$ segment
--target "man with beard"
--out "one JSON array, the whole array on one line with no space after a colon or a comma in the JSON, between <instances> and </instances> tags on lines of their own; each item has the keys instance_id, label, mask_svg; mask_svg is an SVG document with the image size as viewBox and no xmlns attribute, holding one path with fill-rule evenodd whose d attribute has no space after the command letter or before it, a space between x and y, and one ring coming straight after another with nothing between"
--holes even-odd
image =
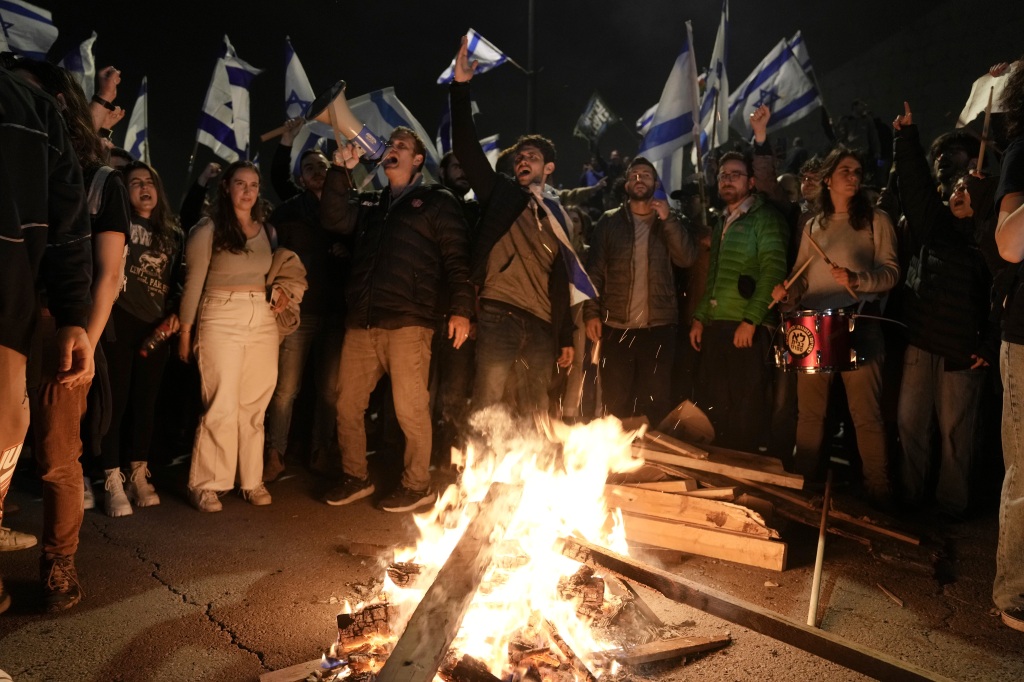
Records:
<instances>
[{"instance_id":1,"label":"man with beard","mask_svg":"<svg viewBox=\"0 0 1024 682\"><path fill-rule=\"evenodd\" d=\"M406 440L401 486L378 503L381 509L392 512L410 511L432 503L436 496L430 488L430 462L432 434L428 385L432 338L443 314L443 291L449 295L447 337L457 349L468 339L474 291L469 283L467 230L461 209L452 195L440 186L425 184L421 171L426 152L422 141L414 131L401 125L393 130L382 164L389 183L383 191L354 196L350 171L359 161L354 145L348 144L335 154L335 164L328 172L321 203L323 222L333 231L354 236L351 274L345 291L348 310L339 374L338 432L344 478L340 486L327 494L326 503L343 506L376 492L367 476L365 418L371 393L385 372L390 375L395 413Z\"/></svg>"},{"instance_id":2,"label":"man with beard","mask_svg":"<svg viewBox=\"0 0 1024 682\"><path fill-rule=\"evenodd\" d=\"M584 302L587 337L595 343L601 342L603 361L601 366L602 392L605 413L621 418L642 414L656 425L671 409L671 366L675 353L678 313L672 266L689 267L697 257L694 237L683 227L680 217L671 211L666 201L653 198L658 177L653 165L644 157L636 157L625 172L627 200L623 206L604 213L594 230L586 268L601 298Z\"/></svg>"},{"instance_id":3,"label":"man with beard","mask_svg":"<svg viewBox=\"0 0 1024 682\"><path fill-rule=\"evenodd\" d=\"M786 249L788 230L784 217L759 194L755 193L751 162L738 152L728 152L720 158L717 190L727 208L712 232L710 262L704 294L695 312L689 335L691 346L701 354L694 394L696 404L707 412L718 435L716 444L753 452L759 446L766 412L767 358L770 344L767 324L771 319L769 307L773 285L785 279L787 258Z\"/></svg>"},{"instance_id":4,"label":"man with beard","mask_svg":"<svg viewBox=\"0 0 1024 682\"><path fill-rule=\"evenodd\" d=\"M305 150L300 157L299 184L292 182L291 149L295 135L303 123L301 118L288 122L286 131L274 155L271 177L275 190L285 201L273 211L268 221L276 228L279 245L297 253L306 270L308 287L301 304L299 328L282 339L279 354L277 383L266 416L267 437L263 481L275 481L285 470L284 457L288 444L294 402L301 388L306 363L312 352L316 365L317 400L314 417L311 464L315 469L323 469L328 455L334 450L337 394L337 365L344 333L343 322L345 314L344 298L336 294L344 290L348 264L348 250L342 237L325 229L320 219L320 202L329 163L322 151L314 149Z\"/></svg>"},{"instance_id":5,"label":"man with beard","mask_svg":"<svg viewBox=\"0 0 1024 682\"><path fill-rule=\"evenodd\" d=\"M568 238L571 221L547 181L555 169L555 150L551 141L538 135L521 136L514 147L512 162L514 178L494 170L481 149L472 119L469 84L476 65L469 62L465 36L455 60L454 80L450 87L453 149L484 209L479 223L473 250L473 282L479 286L478 335L473 402L475 410L502 402L509 374L517 372L518 406L520 413L546 412L553 362L566 369L572 364L574 350L570 310L570 271L575 288L591 296L593 288L579 264Z\"/></svg>"}]
</instances>

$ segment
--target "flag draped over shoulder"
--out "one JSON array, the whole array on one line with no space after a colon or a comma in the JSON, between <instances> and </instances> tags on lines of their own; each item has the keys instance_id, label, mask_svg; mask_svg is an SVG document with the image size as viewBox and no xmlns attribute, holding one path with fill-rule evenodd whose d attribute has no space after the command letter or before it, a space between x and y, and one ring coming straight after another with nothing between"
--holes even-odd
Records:
<instances>
[{"instance_id":1,"label":"flag draped over shoulder","mask_svg":"<svg viewBox=\"0 0 1024 682\"><path fill-rule=\"evenodd\" d=\"M531 184L530 190L541 211L547 216L553 233L559 243L559 250L566 268L569 281L571 306L589 299L594 299L598 297L596 290L585 270L571 242L572 225L571 220L558 200L557 190L547 184L543 189Z\"/></svg>"},{"instance_id":2,"label":"flag draped over shoulder","mask_svg":"<svg viewBox=\"0 0 1024 682\"><path fill-rule=\"evenodd\" d=\"M420 137L426 149L425 168L437 178L440 157L430 136L419 122L397 96L392 86L381 90L377 90L347 101L353 114L380 138L386 140L397 126L405 126L415 131Z\"/></svg>"},{"instance_id":3,"label":"flag draped over shoulder","mask_svg":"<svg viewBox=\"0 0 1024 682\"><path fill-rule=\"evenodd\" d=\"M728 101L729 87L726 69L726 56L728 21L728 0L724 0L721 18L706 79L706 84L700 108L700 122L701 126L700 141L701 154L704 155L712 149L725 144L728 140L729 131L728 120Z\"/></svg>"},{"instance_id":4,"label":"flag draped over shoulder","mask_svg":"<svg viewBox=\"0 0 1024 682\"><path fill-rule=\"evenodd\" d=\"M96 68L93 53L93 46L97 38L97 34L94 30L90 37L85 40L75 49L69 52L58 64L74 75L81 86L87 100L91 99L95 91Z\"/></svg>"},{"instance_id":5,"label":"flag draped over shoulder","mask_svg":"<svg viewBox=\"0 0 1024 682\"><path fill-rule=\"evenodd\" d=\"M50 48L58 37L58 30L52 21L52 12L20 0L0 0L0 51L8 51L38 60L44 60Z\"/></svg>"},{"instance_id":6,"label":"flag draped over shoulder","mask_svg":"<svg viewBox=\"0 0 1024 682\"><path fill-rule=\"evenodd\" d=\"M285 102L286 118L291 119L305 116L308 107L315 100L315 95L305 71L289 39L286 36L285 47ZM315 122L307 122L300 128L293 141L291 149L291 168L294 176L299 176L301 171L300 167L302 154L308 150L321 148L325 138L333 135L329 128Z\"/></svg>"},{"instance_id":7,"label":"flag draped over shoulder","mask_svg":"<svg viewBox=\"0 0 1024 682\"><path fill-rule=\"evenodd\" d=\"M769 132L799 120L821 105L821 98L816 87L807 75L787 41L783 38L769 53L747 78L729 97L729 111L731 126L750 135L749 115L762 104L768 106L771 112L768 128Z\"/></svg>"},{"instance_id":8,"label":"flag draped over shoulder","mask_svg":"<svg viewBox=\"0 0 1024 682\"><path fill-rule=\"evenodd\" d=\"M508 61L508 57L499 49L470 27L466 35L468 42L468 58L470 65L475 61L479 62L473 73L477 74L487 72ZM446 84L452 82L454 77L455 59L451 63L437 79L437 84Z\"/></svg>"},{"instance_id":9,"label":"flag draped over shoulder","mask_svg":"<svg viewBox=\"0 0 1024 682\"><path fill-rule=\"evenodd\" d=\"M228 163L249 158L250 122L249 89L252 79L262 73L262 69L255 68L238 57L226 34L223 55L217 61L201 114L197 138L198 142L207 146Z\"/></svg>"},{"instance_id":10,"label":"flag draped over shoulder","mask_svg":"<svg viewBox=\"0 0 1024 682\"><path fill-rule=\"evenodd\" d=\"M637 154L646 158L654 165L664 186L669 192L681 184L682 149L685 145L693 141L697 122L695 115L698 101L696 67L694 56L691 24L686 22L687 39L673 66L651 121L642 141Z\"/></svg>"},{"instance_id":11,"label":"flag draped over shoulder","mask_svg":"<svg viewBox=\"0 0 1024 682\"><path fill-rule=\"evenodd\" d=\"M610 125L617 123L620 119L610 108L596 91L591 97L576 124L573 133L576 136L596 142L604 133Z\"/></svg>"},{"instance_id":12,"label":"flag draped over shoulder","mask_svg":"<svg viewBox=\"0 0 1024 682\"><path fill-rule=\"evenodd\" d=\"M143 77L136 103L131 113L125 136L123 147L136 159L149 164L150 160L148 138L148 82L147 77Z\"/></svg>"}]
</instances>

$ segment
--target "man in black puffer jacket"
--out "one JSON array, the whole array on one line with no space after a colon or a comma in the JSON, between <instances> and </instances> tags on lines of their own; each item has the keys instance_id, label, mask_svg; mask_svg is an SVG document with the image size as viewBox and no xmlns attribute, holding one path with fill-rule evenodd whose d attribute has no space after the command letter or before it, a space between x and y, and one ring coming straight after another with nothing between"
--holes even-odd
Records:
<instances>
[{"instance_id":1,"label":"man in black puffer jacket","mask_svg":"<svg viewBox=\"0 0 1024 682\"><path fill-rule=\"evenodd\" d=\"M460 205L452 194L438 185L425 185L421 172L426 148L414 131L400 126L393 131L388 148L381 162L390 185L381 192L355 196L349 171L358 161L354 146L349 144L335 155L335 165L329 170L321 200L321 221L330 230L354 235L352 265L345 295L348 309L339 376L338 428L344 478L341 486L327 494L327 503L340 506L372 494L375 490L367 475L364 416L372 390L385 372L390 375L396 415L406 438L402 485L378 504L381 509L394 512L409 511L431 503L436 495L430 490L429 466L432 440L428 385L432 335L445 311L449 313L448 337L456 348L467 340L474 293L469 281L467 228ZM448 311L441 309L444 285L448 291Z\"/></svg>"},{"instance_id":2,"label":"man in black puffer jacket","mask_svg":"<svg viewBox=\"0 0 1024 682\"><path fill-rule=\"evenodd\" d=\"M898 423L903 452L901 467L906 502L921 504L932 466L932 421L937 422L942 447L935 498L941 510L954 517L962 516L969 504L969 483L979 405L987 367L998 363L999 324L989 319L993 272L1000 264L994 241L994 216L992 200L996 180L965 175L954 187L947 206L944 202L929 167L908 107L906 113L895 120L894 156L900 199L907 227L903 236L912 255L903 292L903 315L908 345L904 358L898 410Z\"/></svg>"}]
</instances>

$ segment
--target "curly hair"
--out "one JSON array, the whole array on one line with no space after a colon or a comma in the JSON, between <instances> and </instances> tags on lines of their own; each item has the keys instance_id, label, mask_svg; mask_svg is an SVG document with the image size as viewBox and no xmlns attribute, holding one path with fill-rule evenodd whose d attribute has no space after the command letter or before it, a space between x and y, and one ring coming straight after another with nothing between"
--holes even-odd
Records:
<instances>
[{"instance_id":1,"label":"curly hair","mask_svg":"<svg viewBox=\"0 0 1024 682\"><path fill-rule=\"evenodd\" d=\"M515 153L518 154L523 147L533 147L539 150L543 157L544 163L552 163L556 161L556 151L553 142L549 139L540 135L534 134L523 135L518 138L514 146Z\"/></svg>"},{"instance_id":2,"label":"curly hair","mask_svg":"<svg viewBox=\"0 0 1024 682\"><path fill-rule=\"evenodd\" d=\"M1024 56L1016 64L1007 77L1007 82L1001 100L1005 114L1008 138L1013 139L1024 134Z\"/></svg>"},{"instance_id":3,"label":"curly hair","mask_svg":"<svg viewBox=\"0 0 1024 682\"><path fill-rule=\"evenodd\" d=\"M831 151L822 162L820 169L820 177L821 189L818 200L818 208L822 218L822 222L826 223L836 212L827 183L835 172L840 163L847 158L852 158L863 168L863 163L856 152L843 146L838 146ZM862 183L855 195L851 198L848 207L849 220L854 230L869 229L874 221L874 208Z\"/></svg>"},{"instance_id":4,"label":"curly hair","mask_svg":"<svg viewBox=\"0 0 1024 682\"><path fill-rule=\"evenodd\" d=\"M145 162L134 160L121 169L126 185L129 184L131 173L135 171L141 171L148 172L153 180L157 201L156 205L148 219L153 229L154 243L161 251L172 251L180 248L182 235L179 219L171 210L162 180L156 170Z\"/></svg>"},{"instance_id":5,"label":"curly hair","mask_svg":"<svg viewBox=\"0 0 1024 682\"><path fill-rule=\"evenodd\" d=\"M230 184L234 176L239 170L246 169L251 170L260 176L259 168L253 162L240 160L232 163L221 173L210 212L214 227L213 236L213 247L216 252L224 250L239 254L246 250L247 238L237 217L230 195ZM266 214L266 204L258 198L251 210L251 217L255 221L263 224Z\"/></svg>"},{"instance_id":6,"label":"curly hair","mask_svg":"<svg viewBox=\"0 0 1024 682\"><path fill-rule=\"evenodd\" d=\"M98 135L93 129L93 123L89 105L85 97L84 92L74 76L65 69L50 63L22 57L17 59L10 68L14 71L22 70L31 77L43 91L58 100L62 115L67 125L72 146L83 170L103 164L107 156Z\"/></svg>"}]
</instances>

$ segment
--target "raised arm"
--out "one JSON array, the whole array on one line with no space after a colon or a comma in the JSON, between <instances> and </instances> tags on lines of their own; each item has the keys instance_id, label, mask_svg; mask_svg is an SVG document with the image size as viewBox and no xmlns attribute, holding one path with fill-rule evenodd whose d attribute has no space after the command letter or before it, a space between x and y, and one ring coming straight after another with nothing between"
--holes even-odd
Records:
<instances>
[{"instance_id":1,"label":"raised arm","mask_svg":"<svg viewBox=\"0 0 1024 682\"><path fill-rule=\"evenodd\" d=\"M459 161L472 188L482 204L488 200L497 179L497 173L491 166L480 144L472 117L470 82L477 62L469 63L467 41L464 35L455 62L454 78L449 90L449 102L452 120L452 146L454 155Z\"/></svg>"},{"instance_id":2,"label":"raised arm","mask_svg":"<svg viewBox=\"0 0 1024 682\"><path fill-rule=\"evenodd\" d=\"M358 162L358 154L354 145L350 143L335 152L333 162L327 173L320 201L320 216L323 227L329 231L345 235L352 235L356 228L359 210L359 204L352 190L351 171Z\"/></svg>"}]
</instances>

